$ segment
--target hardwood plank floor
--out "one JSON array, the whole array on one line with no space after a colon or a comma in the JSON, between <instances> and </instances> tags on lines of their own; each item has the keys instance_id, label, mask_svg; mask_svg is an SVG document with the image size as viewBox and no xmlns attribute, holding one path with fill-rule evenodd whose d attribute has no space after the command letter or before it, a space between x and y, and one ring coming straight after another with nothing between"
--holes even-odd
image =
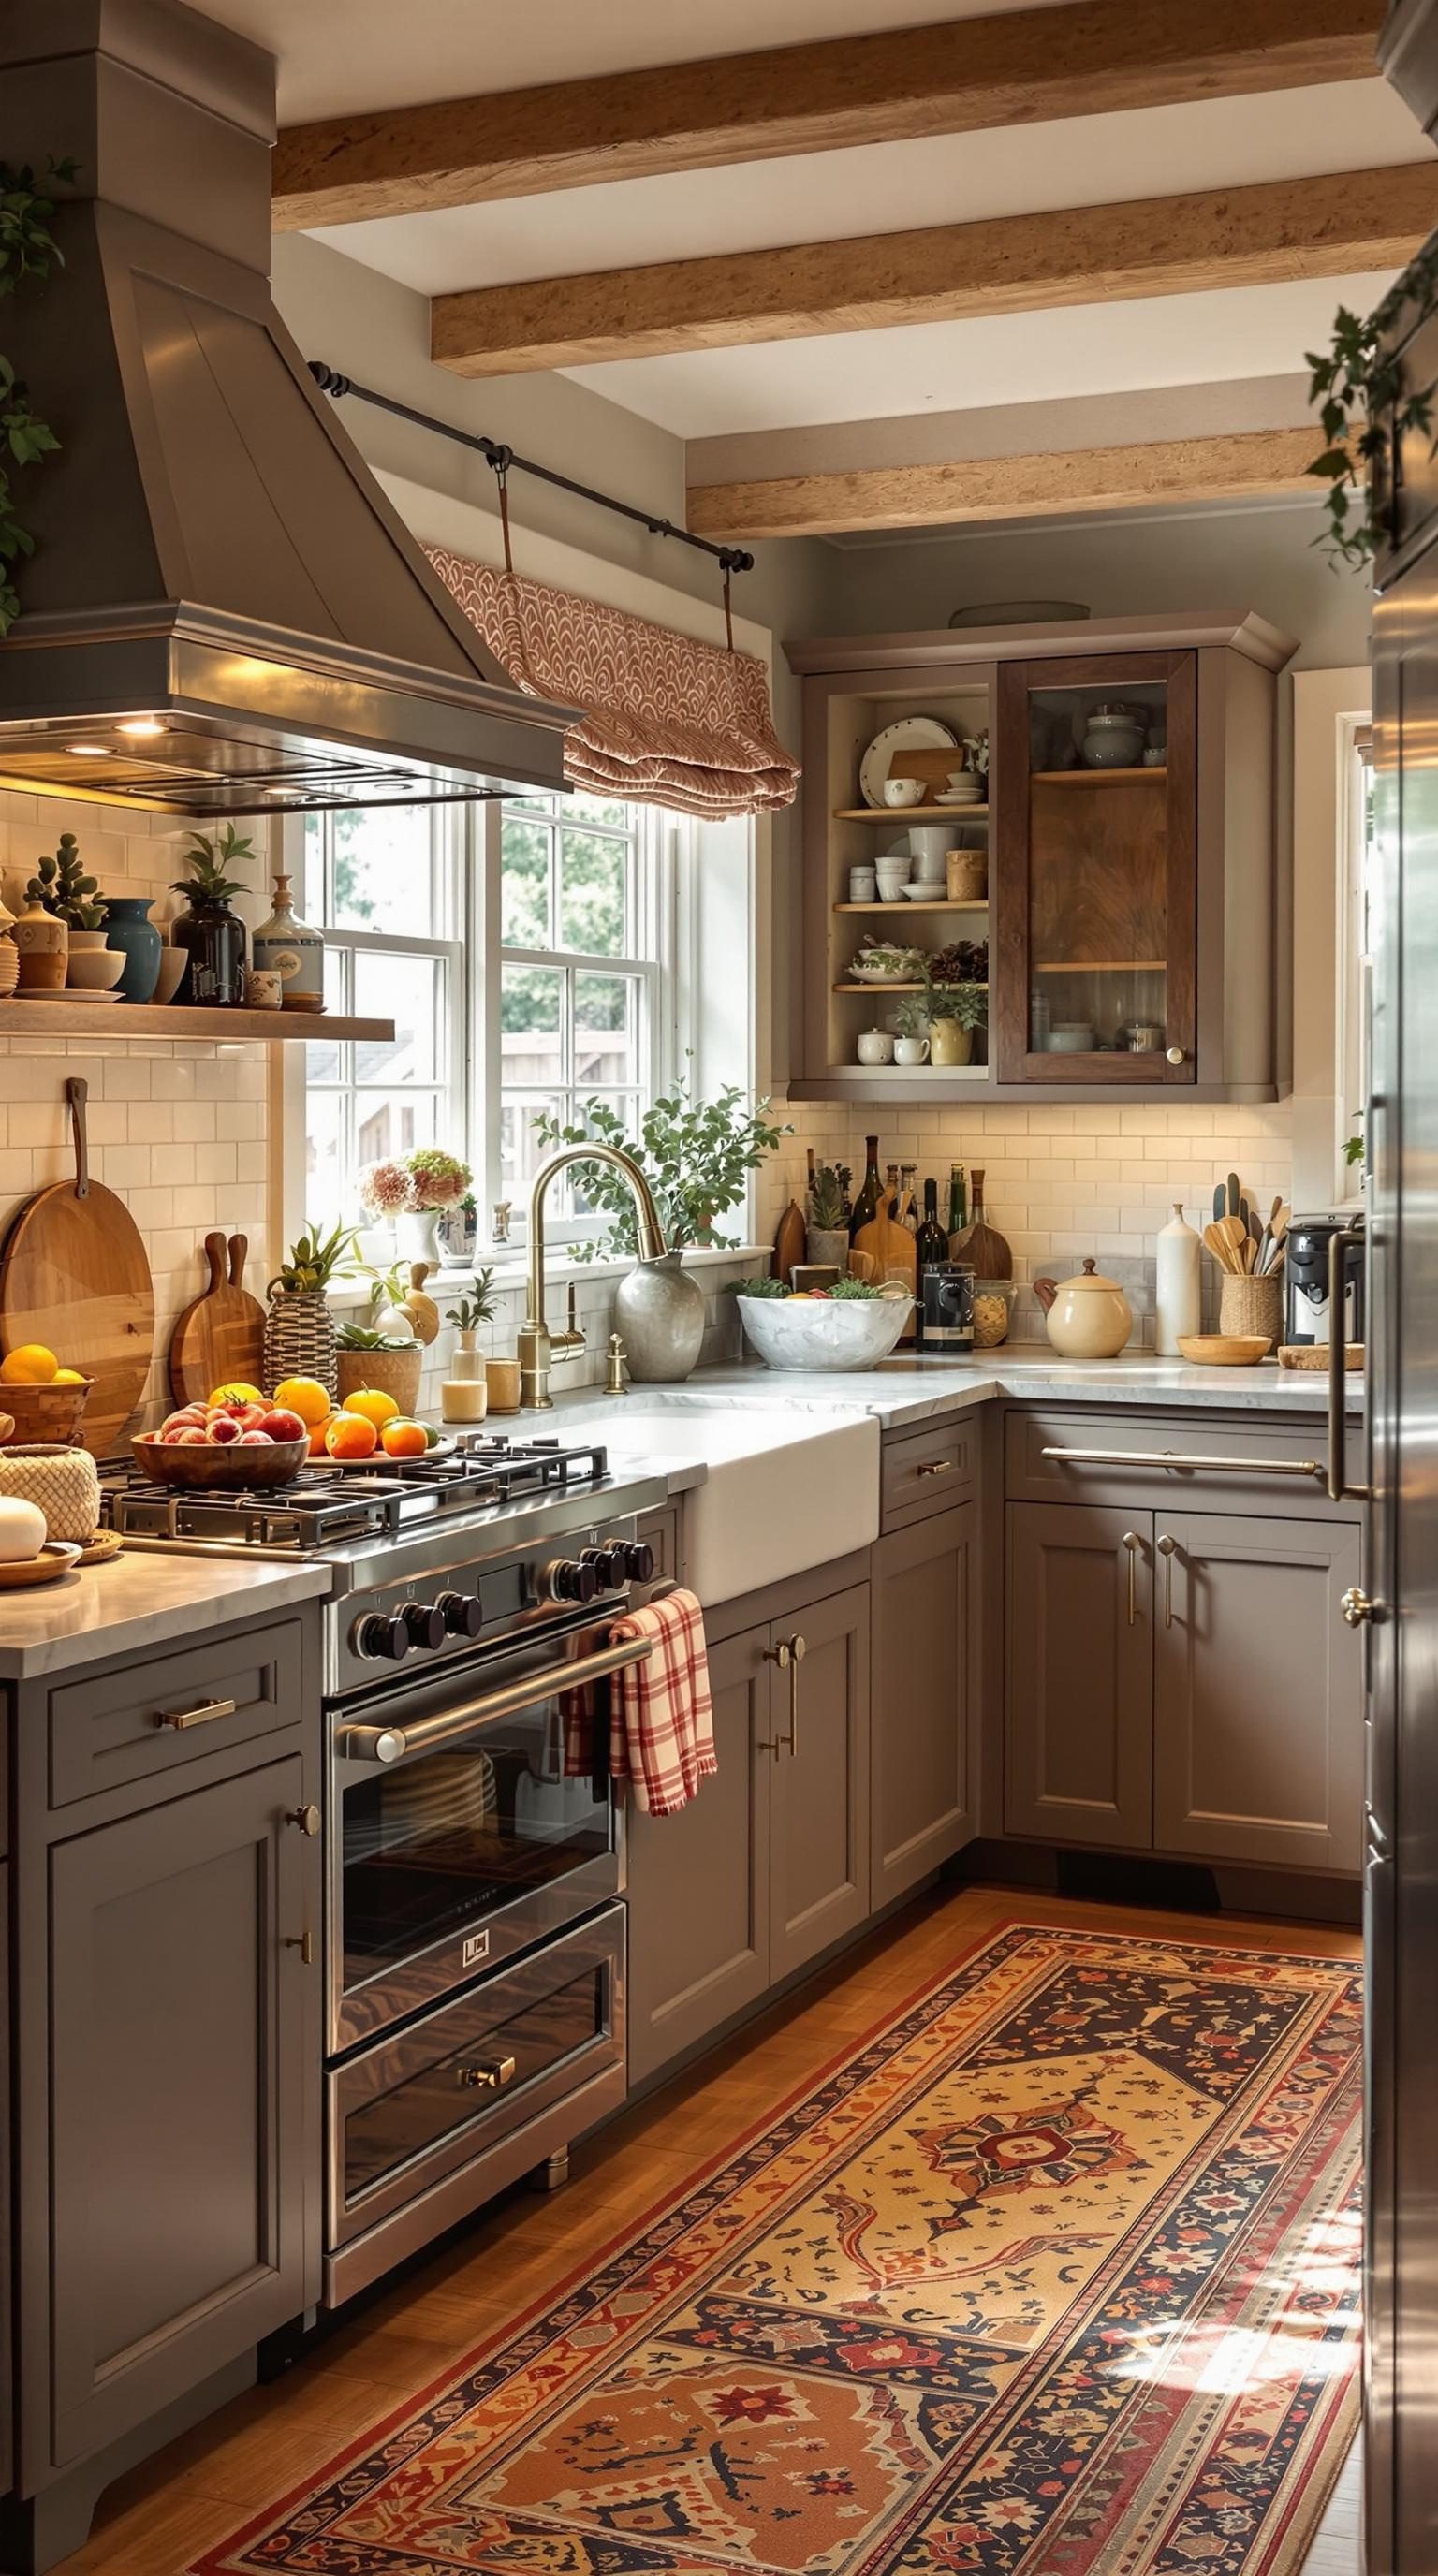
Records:
<instances>
[{"instance_id":1,"label":"hardwood plank floor","mask_svg":"<svg viewBox=\"0 0 1438 2576\"><path fill-rule=\"evenodd\" d=\"M1186 1940L1356 1957L1360 1940L1348 1929L1230 1916L1191 1916L1051 1899L1005 1888L971 1888L922 1899L771 2013L576 2151L569 2188L547 2198L516 2194L450 2248L340 2327L277 2384L245 2394L111 2488L101 2502L90 2543L65 2563L65 2576L173 2576L267 2500L319 2469L336 2450L437 2378L532 2299L577 2270L656 2201L817 2073L844 2045L933 1977L977 1938L1008 1919L1157 1934ZM1305 2576L1359 2576L1356 2445L1306 2563Z\"/></svg>"}]
</instances>

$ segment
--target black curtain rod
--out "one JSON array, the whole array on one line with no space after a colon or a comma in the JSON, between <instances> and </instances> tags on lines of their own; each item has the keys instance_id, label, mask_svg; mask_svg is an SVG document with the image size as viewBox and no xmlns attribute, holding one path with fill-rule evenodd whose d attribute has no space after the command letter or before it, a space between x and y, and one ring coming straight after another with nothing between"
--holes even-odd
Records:
<instances>
[{"instance_id":1,"label":"black curtain rod","mask_svg":"<svg viewBox=\"0 0 1438 2576\"><path fill-rule=\"evenodd\" d=\"M744 549L714 544L671 522L573 479L484 436L470 433L359 383L320 360L307 361L311 375L321 390L336 398L353 397L479 453L496 473L522 472L642 526L651 534L678 541L713 558L726 573L746 572L754 567L754 555Z\"/></svg>"}]
</instances>

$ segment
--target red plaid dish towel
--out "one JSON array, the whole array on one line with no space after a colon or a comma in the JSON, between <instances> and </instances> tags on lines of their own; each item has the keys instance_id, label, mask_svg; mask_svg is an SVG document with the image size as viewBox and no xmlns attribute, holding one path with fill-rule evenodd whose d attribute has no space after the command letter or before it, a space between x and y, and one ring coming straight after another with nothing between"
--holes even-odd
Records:
<instances>
[{"instance_id":1,"label":"red plaid dish towel","mask_svg":"<svg viewBox=\"0 0 1438 2576\"><path fill-rule=\"evenodd\" d=\"M693 1798L701 1780L717 1773L702 1607L693 1592L679 1587L658 1602L622 1615L609 1630L611 1642L652 1639L650 1656L610 1676L610 1775L630 1782L638 1807L656 1816L677 1812Z\"/></svg>"}]
</instances>

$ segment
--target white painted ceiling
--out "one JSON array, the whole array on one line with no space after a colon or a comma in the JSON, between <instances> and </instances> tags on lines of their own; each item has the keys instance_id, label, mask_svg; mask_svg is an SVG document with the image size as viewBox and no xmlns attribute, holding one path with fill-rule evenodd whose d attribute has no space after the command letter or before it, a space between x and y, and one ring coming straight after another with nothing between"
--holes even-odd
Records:
<instances>
[{"instance_id":1,"label":"white painted ceiling","mask_svg":"<svg viewBox=\"0 0 1438 2576\"><path fill-rule=\"evenodd\" d=\"M1392 91L1380 79L779 160L569 191L322 231L335 250L425 294L716 253L1386 165L1433 157L1431 148ZM643 359L570 371L578 382L685 439L951 411L1293 375L1323 337L1339 299L1371 307L1388 279L1350 278L1145 300ZM470 0L200 0L210 13L276 49L285 123L985 12L992 0L701 0L534 0L524 9Z\"/></svg>"}]
</instances>

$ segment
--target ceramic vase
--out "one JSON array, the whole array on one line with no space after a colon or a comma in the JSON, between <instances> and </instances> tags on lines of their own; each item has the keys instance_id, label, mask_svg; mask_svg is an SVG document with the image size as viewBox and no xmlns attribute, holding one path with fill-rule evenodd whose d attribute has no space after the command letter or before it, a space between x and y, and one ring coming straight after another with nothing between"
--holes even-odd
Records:
<instances>
[{"instance_id":1,"label":"ceramic vase","mask_svg":"<svg viewBox=\"0 0 1438 2576\"><path fill-rule=\"evenodd\" d=\"M226 901L205 897L197 891L189 896L188 907L171 925L170 944L186 951L188 962L174 998L178 1006L237 1007L244 1005L247 956L246 926Z\"/></svg>"},{"instance_id":2,"label":"ceramic vase","mask_svg":"<svg viewBox=\"0 0 1438 2576\"><path fill-rule=\"evenodd\" d=\"M930 1024L930 1060L935 1067L968 1065L972 1058L973 1032L956 1019L948 1017L935 1017Z\"/></svg>"},{"instance_id":3,"label":"ceramic vase","mask_svg":"<svg viewBox=\"0 0 1438 2576\"><path fill-rule=\"evenodd\" d=\"M1156 1347L1160 1355L1178 1357L1180 1336L1197 1335L1201 1328L1201 1244L1197 1232L1185 1222L1181 1205L1174 1202L1172 1218L1156 1235L1156 1274L1155 1297Z\"/></svg>"},{"instance_id":4,"label":"ceramic vase","mask_svg":"<svg viewBox=\"0 0 1438 2576\"><path fill-rule=\"evenodd\" d=\"M638 1263L619 1283L614 1301L615 1325L624 1343L630 1380L637 1383L674 1383L690 1375L699 1357L705 1326L705 1300L697 1282L682 1271L682 1253L675 1251L652 1261Z\"/></svg>"},{"instance_id":5,"label":"ceramic vase","mask_svg":"<svg viewBox=\"0 0 1438 2576\"><path fill-rule=\"evenodd\" d=\"M103 897L106 905L105 942L110 949L122 952L126 962L118 987L122 1001L144 1005L152 999L158 978L163 945L159 931L149 919L153 899L107 894Z\"/></svg>"},{"instance_id":6,"label":"ceramic vase","mask_svg":"<svg viewBox=\"0 0 1438 2576\"><path fill-rule=\"evenodd\" d=\"M400 1215L396 1220L396 1242L399 1259L403 1262L424 1262L433 1270L441 1266L438 1211L419 1211Z\"/></svg>"},{"instance_id":7,"label":"ceramic vase","mask_svg":"<svg viewBox=\"0 0 1438 2576\"><path fill-rule=\"evenodd\" d=\"M448 1423L474 1423L485 1419L488 1405L487 1366L485 1356L476 1347L475 1328L459 1328L451 1357L448 1374L441 1384L441 1418Z\"/></svg>"},{"instance_id":8,"label":"ceramic vase","mask_svg":"<svg viewBox=\"0 0 1438 2576\"><path fill-rule=\"evenodd\" d=\"M288 1377L301 1376L318 1379L334 1401L338 1392L337 1348L332 1317L323 1296L317 1292L279 1290L271 1297L266 1317L263 1352L263 1379L267 1395Z\"/></svg>"},{"instance_id":9,"label":"ceramic vase","mask_svg":"<svg viewBox=\"0 0 1438 2576\"><path fill-rule=\"evenodd\" d=\"M67 925L36 902L27 905L14 924L11 934L18 954L18 984L21 994L63 990L66 978L69 934Z\"/></svg>"}]
</instances>

